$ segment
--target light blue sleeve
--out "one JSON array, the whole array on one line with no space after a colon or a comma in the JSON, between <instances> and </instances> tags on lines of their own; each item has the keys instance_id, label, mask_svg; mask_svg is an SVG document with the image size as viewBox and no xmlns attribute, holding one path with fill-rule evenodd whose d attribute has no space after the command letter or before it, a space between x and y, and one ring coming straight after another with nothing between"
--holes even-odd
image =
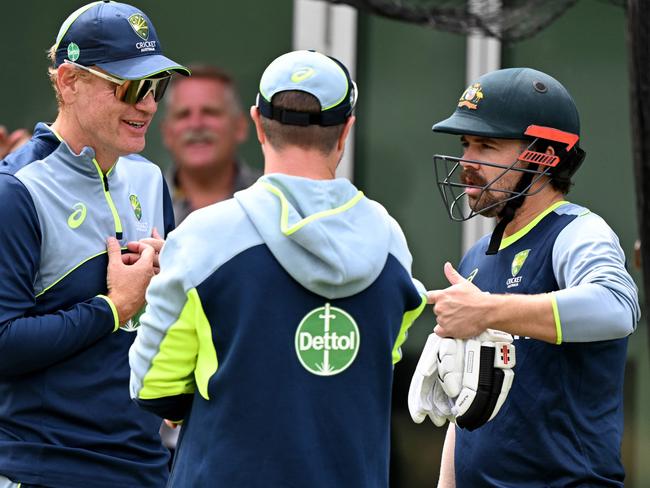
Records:
<instances>
[{"instance_id":1,"label":"light blue sleeve","mask_svg":"<svg viewBox=\"0 0 650 488\"><path fill-rule=\"evenodd\" d=\"M578 216L560 232L555 242L553 252L553 269L560 291L554 292L556 325L558 332L558 342L589 342L615 339L625 337L633 332L640 317L637 287L626 269L625 257L617 236L601 217L592 213L586 213Z\"/></svg>"}]
</instances>

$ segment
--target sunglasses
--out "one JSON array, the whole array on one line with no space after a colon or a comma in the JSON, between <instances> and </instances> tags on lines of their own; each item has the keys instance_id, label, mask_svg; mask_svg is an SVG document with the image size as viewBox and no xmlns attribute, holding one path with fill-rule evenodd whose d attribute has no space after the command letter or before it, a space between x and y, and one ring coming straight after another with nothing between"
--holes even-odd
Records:
<instances>
[{"instance_id":1,"label":"sunglasses","mask_svg":"<svg viewBox=\"0 0 650 488\"><path fill-rule=\"evenodd\" d=\"M171 79L171 74L165 74L158 77L154 77L135 80L127 80L121 79L100 71L81 65L66 59L64 62L83 70L117 85L114 92L117 99L130 105L134 105L145 99L148 94L152 92L155 102L159 102L162 99Z\"/></svg>"}]
</instances>

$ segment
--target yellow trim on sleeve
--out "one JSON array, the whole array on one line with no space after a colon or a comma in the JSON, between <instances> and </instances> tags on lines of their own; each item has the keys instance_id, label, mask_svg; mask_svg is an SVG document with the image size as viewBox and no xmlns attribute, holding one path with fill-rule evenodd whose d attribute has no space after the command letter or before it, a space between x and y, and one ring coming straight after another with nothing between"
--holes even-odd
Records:
<instances>
[{"instance_id":1,"label":"yellow trim on sleeve","mask_svg":"<svg viewBox=\"0 0 650 488\"><path fill-rule=\"evenodd\" d=\"M218 368L218 360L212 339L211 328L203 309L197 290L193 288L187 292L187 300L177 320L167 329L164 337L160 344L158 352L153 358L150 366L142 381L142 387L138 395L139 399L146 400L193 393L197 387L202 397L208 400L208 381Z\"/></svg>"},{"instance_id":2,"label":"yellow trim on sleeve","mask_svg":"<svg viewBox=\"0 0 650 488\"><path fill-rule=\"evenodd\" d=\"M524 236L529 232L547 215L556 209L561 206L570 203L564 199L560 201L556 202L542 212L523 228L511 235L502 239L499 249L500 250L504 249L512 244Z\"/></svg>"},{"instance_id":3,"label":"yellow trim on sleeve","mask_svg":"<svg viewBox=\"0 0 650 488\"><path fill-rule=\"evenodd\" d=\"M216 372L218 368L218 361L212 337L212 329L203 309L198 293L194 287L189 293L196 309L194 315L196 333L198 340L198 352L194 374L196 382L199 392L204 399L209 400L208 385L210 379Z\"/></svg>"},{"instance_id":4,"label":"yellow trim on sleeve","mask_svg":"<svg viewBox=\"0 0 650 488\"><path fill-rule=\"evenodd\" d=\"M560 317L555 294L551 292L551 301L556 330L556 344L558 345L562 343L562 330Z\"/></svg>"},{"instance_id":5,"label":"yellow trim on sleeve","mask_svg":"<svg viewBox=\"0 0 650 488\"><path fill-rule=\"evenodd\" d=\"M358 203L364 196L363 192L359 191L351 200L336 208L315 213L301 220L289 228L288 221L289 203L280 189L266 182L260 182L267 190L275 195L279 198L281 205L281 230L284 235L288 236L296 232L309 223L318 219L338 214L348 210Z\"/></svg>"},{"instance_id":6,"label":"yellow trim on sleeve","mask_svg":"<svg viewBox=\"0 0 650 488\"><path fill-rule=\"evenodd\" d=\"M111 299L107 296L103 295L97 295L97 297L104 299L109 305L113 313L114 319L114 323L115 323L113 331L114 332L118 330L120 326L119 321L119 316L115 306Z\"/></svg>"},{"instance_id":7,"label":"yellow trim on sleeve","mask_svg":"<svg viewBox=\"0 0 650 488\"><path fill-rule=\"evenodd\" d=\"M401 347L406 340L408 330L419 316L423 310L427 302L427 298L426 295L421 295L422 300L419 306L415 309L408 311L404 314L402 323L397 337L392 352L392 361L393 365L400 361L402 357Z\"/></svg>"}]
</instances>

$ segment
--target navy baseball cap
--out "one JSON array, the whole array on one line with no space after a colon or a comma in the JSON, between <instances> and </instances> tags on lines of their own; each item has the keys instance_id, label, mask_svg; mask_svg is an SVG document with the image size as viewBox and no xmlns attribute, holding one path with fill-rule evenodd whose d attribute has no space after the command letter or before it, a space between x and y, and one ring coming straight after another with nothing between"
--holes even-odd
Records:
<instances>
[{"instance_id":1,"label":"navy baseball cap","mask_svg":"<svg viewBox=\"0 0 650 488\"><path fill-rule=\"evenodd\" d=\"M117 77L128 80L147 78L166 71L174 71L188 76L191 72L183 66L162 55L161 45L153 25L147 16L140 10L127 4L104 0L90 3L78 9L67 18L60 28L55 45L56 54L55 67L61 66L66 59L85 66L96 66Z\"/></svg>"},{"instance_id":2,"label":"navy baseball cap","mask_svg":"<svg viewBox=\"0 0 650 488\"><path fill-rule=\"evenodd\" d=\"M304 126L311 125L331 126L344 123L353 111L357 98L357 88L346 67L339 61L334 58L315 51L307 50L300 50L284 54L271 62L262 75L256 104L264 117L276 120L283 124ZM273 95L284 91L302 91L310 94L317 98L321 107L320 113L306 113L281 109L272 105Z\"/></svg>"}]
</instances>

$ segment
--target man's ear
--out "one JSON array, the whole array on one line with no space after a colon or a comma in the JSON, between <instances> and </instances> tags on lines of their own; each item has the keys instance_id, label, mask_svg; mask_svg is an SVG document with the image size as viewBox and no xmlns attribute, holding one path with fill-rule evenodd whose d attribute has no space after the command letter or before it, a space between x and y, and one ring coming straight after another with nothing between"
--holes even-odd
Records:
<instances>
[{"instance_id":1,"label":"man's ear","mask_svg":"<svg viewBox=\"0 0 650 488\"><path fill-rule=\"evenodd\" d=\"M257 106L253 105L250 109L250 115L252 120L255 126L257 138L260 144L264 145L266 141L266 137L262 127L261 116L259 110Z\"/></svg>"},{"instance_id":2,"label":"man's ear","mask_svg":"<svg viewBox=\"0 0 650 488\"><path fill-rule=\"evenodd\" d=\"M343 151L344 149L346 140L350 131L356 120L355 116L351 115L347 119L339 137L337 145L337 151Z\"/></svg>"},{"instance_id":3,"label":"man's ear","mask_svg":"<svg viewBox=\"0 0 650 488\"><path fill-rule=\"evenodd\" d=\"M77 96L79 89L79 85L80 79L79 74L76 68L67 64L62 64L57 69L56 83L62 99L66 105L74 102Z\"/></svg>"},{"instance_id":4,"label":"man's ear","mask_svg":"<svg viewBox=\"0 0 650 488\"><path fill-rule=\"evenodd\" d=\"M59 90L59 92L64 103L69 105L75 101L79 92L79 84L81 81L81 76L79 76L79 71L75 67L68 64L63 64L56 69L56 85Z\"/></svg>"}]
</instances>

